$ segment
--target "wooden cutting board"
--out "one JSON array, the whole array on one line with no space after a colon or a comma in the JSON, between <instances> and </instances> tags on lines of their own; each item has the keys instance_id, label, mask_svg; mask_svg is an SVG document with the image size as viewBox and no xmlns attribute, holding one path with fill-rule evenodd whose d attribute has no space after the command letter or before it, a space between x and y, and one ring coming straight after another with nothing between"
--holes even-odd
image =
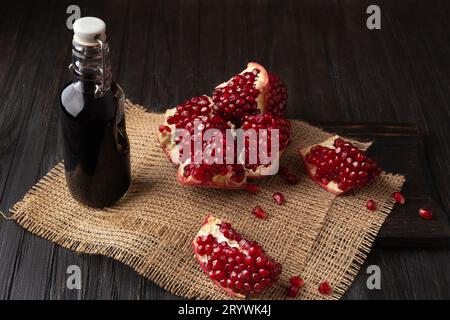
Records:
<instances>
[{"instance_id":1,"label":"wooden cutting board","mask_svg":"<svg viewBox=\"0 0 450 320\"><path fill-rule=\"evenodd\" d=\"M385 171L403 174L407 178L402 192L406 199L406 203L402 206L397 204L379 232L376 245L384 247L437 247L450 244L450 227L448 217L440 200L430 172L424 150L424 145L422 137L415 126L401 125L361 124L316 124L326 130L361 140L370 140L374 142L367 154L374 158ZM433 213L433 220L424 220L417 214L420 207L426 207L431 209Z\"/></svg>"}]
</instances>

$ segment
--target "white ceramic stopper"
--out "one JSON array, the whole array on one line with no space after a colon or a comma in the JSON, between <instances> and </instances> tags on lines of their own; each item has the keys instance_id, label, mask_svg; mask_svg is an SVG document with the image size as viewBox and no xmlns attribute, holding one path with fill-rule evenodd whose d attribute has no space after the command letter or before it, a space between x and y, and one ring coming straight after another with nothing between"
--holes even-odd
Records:
<instances>
[{"instance_id":1,"label":"white ceramic stopper","mask_svg":"<svg viewBox=\"0 0 450 320\"><path fill-rule=\"evenodd\" d=\"M74 35L74 41L82 45L96 45L98 44L96 40L97 36L101 41L106 41L106 35L105 31L106 27L105 23L101 19L94 17L84 17L75 21L73 25Z\"/></svg>"}]
</instances>

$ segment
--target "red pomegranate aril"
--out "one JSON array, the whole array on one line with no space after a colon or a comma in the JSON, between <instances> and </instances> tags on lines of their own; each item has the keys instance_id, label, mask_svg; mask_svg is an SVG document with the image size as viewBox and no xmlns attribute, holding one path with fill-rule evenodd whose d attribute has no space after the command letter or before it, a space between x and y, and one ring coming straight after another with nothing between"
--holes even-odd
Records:
<instances>
[{"instance_id":1,"label":"red pomegranate aril","mask_svg":"<svg viewBox=\"0 0 450 320\"><path fill-rule=\"evenodd\" d=\"M366 204L366 208L371 211L373 211L377 210L377 206L376 203L373 199L369 199Z\"/></svg>"},{"instance_id":2,"label":"red pomegranate aril","mask_svg":"<svg viewBox=\"0 0 450 320\"><path fill-rule=\"evenodd\" d=\"M299 287L293 286L287 288L287 295L292 298L294 298L298 296L299 292Z\"/></svg>"},{"instance_id":3,"label":"red pomegranate aril","mask_svg":"<svg viewBox=\"0 0 450 320\"><path fill-rule=\"evenodd\" d=\"M328 282L326 281L324 281L320 283L318 288L319 292L323 295L327 295L331 294L332 290L332 289Z\"/></svg>"},{"instance_id":4,"label":"red pomegranate aril","mask_svg":"<svg viewBox=\"0 0 450 320\"><path fill-rule=\"evenodd\" d=\"M279 205L280 205L284 204L285 200L285 199L284 195L280 192L276 192L273 194L273 198L275 202Z\"/></svg>"},{"instance_id":5,"label":"red pomegranate aril","mask_svg":"<svg viewBox=\"0 0 450 320\"><path fill-rule=\"evenodd\" d=\"M256 295L262 292L278 280L281 272L281 265L271 259L257 243L253 241L242 239L239 242L231 239L227 239L218 243L217 239L223 239L223 235L225 231L237 233L229 223L225 223L219 219L212 216L208 216L192 243L194 248L195 255L205 273L221 288L227 293L234 297L243 298ZM204 251L208 251L207 246L213 246L212 255L207 255Z\"/></svg>"},{"instance_id":6,"label":"red pomegranate aril","mask_svg":"<svg viewBox=\"0 0 450 320\"><path fill-rule=\"evenodd\" d=\"M245 187L248 192L252 194L256 194L257 193L261 190L260 186L255 184L249 183L247 183Z\"/></svg>"},{"instance_id":7,"label":"red pomegranate aril","mask_svg":"<svg viewBox=\"0 0 450 320\"><path fill-rule=\"evenodd\" d=\"M405 199L403 195L399 192L394 192L392 195L392 196L395 200L398 203L402 205L405 203Z\"/></svg>"},{"instance_id":8,"label":"red pomegranate aril","mask_svg":"<svg viewBox=\"0 0 450 320\"><path fill-rule=\"evenodd\" d=\"M426 208L420 208L419 210L419 214L421 218L428 220L432 220L433 217L432 212L430 209Z\"/></svg>"},{"instance_id":9,"label":"red pomegranate aril","mask_svg":"<svg viewBox=\"0 0 450 320\"><path fill-rule=\"evenodd\" d=\"M286 180L288 184L293 185L299 184L298 183L298 178L295 174L291 173L288 173L286 176Z\"/></svg>"},{"instance_id":10,"label":"red pomegranate aril","mask_svg":"<svg viewBox=\"0 0 450 320\"><path fill-rule=\"evenodd\" d=\"M253 208L252 212L257 218L261 219L265 219L267 218L267 214L265 210L260 206L257 206Z\"/></svg>"},{"instance_id":11,"label":"red pomegranate aril","mask_svg":"<svg viewBox=\"0 0 450 320\"><path fill-rule=\"evenodd\" d=\"M304 280L301 278L297 276L294 276L290 278L290 282L291 286L300 288L304 286Z\"/></svg>"}]
</instances>

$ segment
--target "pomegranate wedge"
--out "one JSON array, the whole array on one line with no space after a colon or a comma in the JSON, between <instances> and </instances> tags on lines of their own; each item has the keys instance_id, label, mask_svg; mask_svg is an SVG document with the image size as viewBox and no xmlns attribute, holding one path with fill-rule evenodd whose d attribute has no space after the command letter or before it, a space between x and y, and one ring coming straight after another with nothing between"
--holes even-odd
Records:
<instances>
[{"instance_id":1,"label":"pomegranate wedge","mask_svg":"<svg viewBox=\"0 0 450 320\"><path fill-rule=\"evenodd\" d=\"M326 190L336 195L340 195L350 190L363 187L378 176L381 172L375 161L367 157L364 152L338 136L334 136L319 144L300 149L299 152L304 162L307 173L316 183Z\"/></svg>"},{"instance_id":2,"label":"pomegranate wedge","mask_svg":"<svg viewBox=\"0 0 450 320\"><path fill-rule=\"evenodd\" d=\"M195 256L201 267L211 280L228 294L236 298L244 298L258 295L277 281L281 272L281 265L266 255L262 247L255 242L242 238L230 224L209 214L206 218L201 228L192 243L193 245Z\"/></svg>"}]
</instances>

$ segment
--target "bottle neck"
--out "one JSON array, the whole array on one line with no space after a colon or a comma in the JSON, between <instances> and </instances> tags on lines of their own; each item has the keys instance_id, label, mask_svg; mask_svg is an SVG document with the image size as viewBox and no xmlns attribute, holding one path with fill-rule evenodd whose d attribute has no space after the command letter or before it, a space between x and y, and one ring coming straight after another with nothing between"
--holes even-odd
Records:
<instances>
[{"instance_id":1,"label":"bottle neck","mask_svg":"<svg viewBox=\"0 0 450 320\"><path fill-rule=\"evenodd\" d=\"M109 55L109 48L108 43L97 40L98 44L93 46L91 45L83 45L73 41L72 44L72 62L69 68L71 69L74 79L78 81L89 82L89 87L93 88L93 94L97 97L101 97L110 89L111 83L111 67Z\"/></svg>"}]
</instances>

